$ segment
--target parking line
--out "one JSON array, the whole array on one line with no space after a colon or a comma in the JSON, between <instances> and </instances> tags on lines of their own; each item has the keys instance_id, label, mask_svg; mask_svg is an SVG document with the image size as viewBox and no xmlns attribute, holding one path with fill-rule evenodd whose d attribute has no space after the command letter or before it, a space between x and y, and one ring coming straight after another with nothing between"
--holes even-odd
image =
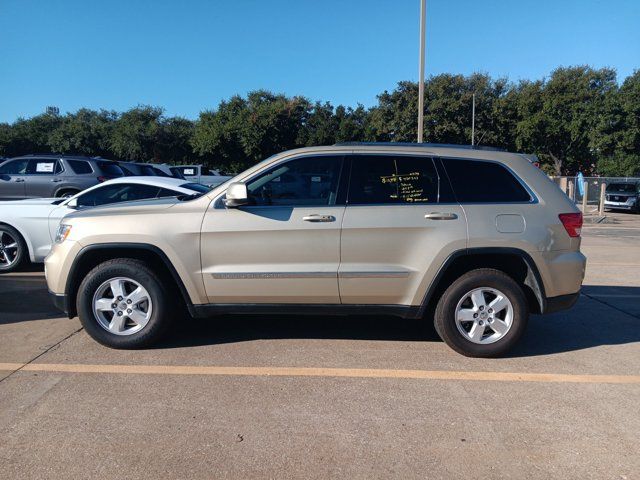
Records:
<instances>
[{"instance_id":1,"label":"parking line","mask_svg":"<svg viewBox=\"0 0 640 480\"><path fill-rule=\"evenodd\" d=\"M477 371L417 370L330 368L280 367L203 366L139 365L56 364L34 363L30 364L10 363L0 363L0 370L60 373L158 375L192 375L215 376L303 377L391 378L404 379L519 382L609 384L640 384L640 375L600 375L532 373Z\"/></svg>"}]
</instances>

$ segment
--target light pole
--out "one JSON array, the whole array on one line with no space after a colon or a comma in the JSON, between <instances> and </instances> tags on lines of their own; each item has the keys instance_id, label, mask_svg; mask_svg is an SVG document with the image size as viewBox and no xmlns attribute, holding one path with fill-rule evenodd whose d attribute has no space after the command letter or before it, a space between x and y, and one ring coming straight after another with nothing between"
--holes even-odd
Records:
<instances>
[{"instance_id":1,"label":"light pole","mask_svg":"<svg viewBox=\"0 0 640 480\"><path fill-rule=\"evenodd\" d=\"M475 93L473 93L472 98L472 124L471 141L471 145L474 146L475 128Z\"/></svg>"},{"instance_id":2,"label":"light pole","mask_svg":"<svg viewBox=\"0 0 640 480\"><path fill-rule=\"evenodd\" d=\"M421 0L420 17L420 32L419 65L419 87L418 110L418 130L417 143L423 143L424 111L424 87L425 65L425 42L426 20L426 0Z\"/></svg>"}]
</instances>

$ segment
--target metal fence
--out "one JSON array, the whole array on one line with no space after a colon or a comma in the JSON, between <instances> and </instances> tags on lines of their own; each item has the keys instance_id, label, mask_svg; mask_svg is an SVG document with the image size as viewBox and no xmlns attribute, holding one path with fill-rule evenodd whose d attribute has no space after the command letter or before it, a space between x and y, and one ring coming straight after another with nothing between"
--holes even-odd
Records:
<instances>
[{"instance_id":1,"label":"metal fence","mask_svg":"<svg viewBox=\"0 0 640 480\"><path fill-rule=\"evenodd\" d=\"M600 199L601 186L603 183L607 185L613 183L640 182L640 177L584 177L583 181L587 183L586 191L587 203L591 210L597 210ZM579 205L583 203L584 196L583 193L584 188L580 188L578 184L578 177L572 176L564 176L560 177L550 177L567 195Z\"/></svg>"}]
</instances>

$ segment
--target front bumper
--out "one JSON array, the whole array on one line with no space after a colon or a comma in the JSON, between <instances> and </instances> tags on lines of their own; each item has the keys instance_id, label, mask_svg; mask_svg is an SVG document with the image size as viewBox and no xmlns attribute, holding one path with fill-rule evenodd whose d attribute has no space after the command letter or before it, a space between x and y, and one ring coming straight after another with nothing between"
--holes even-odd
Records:
<instances>
[{"instance_id":1,"label":"front bumper","mask_svg":"<svg viewBox=\"0 0 640 480\"><path fill-rule=\"evenodd\" d=\"M636 209L639 200L635 197L623 197L611 198L605 198L604 207L610 209L631 210ZM617 197L614 195L607 195L607 197Z\"/></svg>"},{"instance_id":2,"label":"front bumper","mask_svg":"<svg viewBox=\"0 0 640 480\"><path fill-rule=\"evenodd\" d=\"M603 206L607 209L620 210L635 210L637 205L633 204L622 203L612 202L605 202Z\"/></svg>"},{"instance_id":3,"label":"front bumper","mask_svg":"<svg viewBox=\"0 0 640 480\"><path fill-rule=\"evenodd\" d=\"M66 314L68 314L69 310L68 301L68 296L65 294L59 294L49 291L49 295L52 302L56 308L60 310Z\"/></svg>"}]
</instances>

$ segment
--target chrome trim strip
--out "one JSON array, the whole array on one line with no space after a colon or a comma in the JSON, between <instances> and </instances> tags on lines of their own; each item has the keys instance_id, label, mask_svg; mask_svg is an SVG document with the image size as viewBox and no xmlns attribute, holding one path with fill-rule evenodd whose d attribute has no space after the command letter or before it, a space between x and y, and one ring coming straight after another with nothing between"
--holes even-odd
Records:
<instances>
[{"instance_id":1,"label":"chrome trim strip","mask_svg":"<svg viewBox=\"0 0 640 480\"><path fill-rule=\"evenodd\" d=\"M411 272L405 271L351 271L349 272L338 272L337 274L333 272L217 272L211 274L214 279L224 280L237 279L278 279L311 278L341 278L345 279L354 278L407 278Z\"/></svg>"},{"instance_id":2,"label":"chrome trim strip","mask_svg":"<svg viewBox=\"0 0 640 480\"><path fill-rule=\"evenodd\" d=\"M339 278L345 278L343 279L354 278L405 278L409 276L410 272L406 271L349 271L347 272L339 272L338 274Z\"/></svg>"},{"instance_id":3,"label":"chrome trim strip","mask_svg":"<svg viewBox=\"0 0 640 480\"><path fill-rule=\"evenodd\" d=\"M277 279L300 278L337 278L337 274L334 272L220 272L211 274L214 279L219 279L223 280L232 279Z\"/></svg>"}]
</instances>

